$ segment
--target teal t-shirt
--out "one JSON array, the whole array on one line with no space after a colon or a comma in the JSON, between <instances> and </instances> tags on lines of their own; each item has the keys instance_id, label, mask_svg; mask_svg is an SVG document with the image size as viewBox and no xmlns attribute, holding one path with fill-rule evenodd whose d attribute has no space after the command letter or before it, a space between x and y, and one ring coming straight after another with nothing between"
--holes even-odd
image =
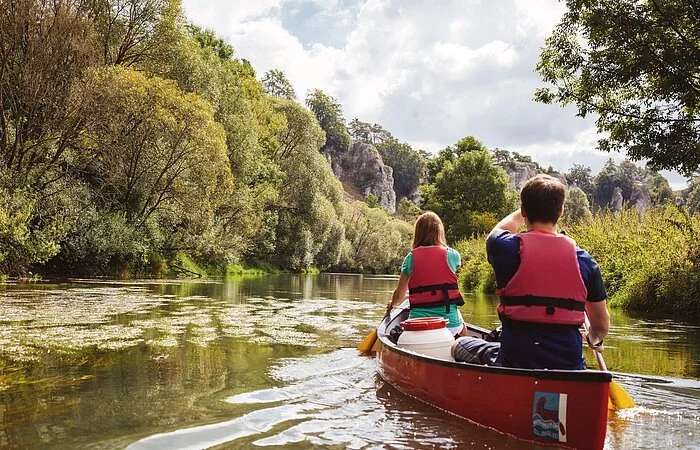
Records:
<instances>
[{"instance_id":1,"label":"teal t-shirt","mask_svg":"<svg viewBox=\"0 0 700 450\"><path fill-rule=\"evenodd\" d=\"M443 317L449 320L447 326L449 328L461 326L463 321L455 304L450 306L450 312L446 314L444 306L440 306L427 308L419 308L410 310L409 318L428 317ZM461 266L461 255L455 250L448 247L447 256L447 262L452 271L456 273L457 269ZM402 264L401 273L409 277L412 273L413 269L413 254L409 251Z\"/></svg>"}]
</instances>

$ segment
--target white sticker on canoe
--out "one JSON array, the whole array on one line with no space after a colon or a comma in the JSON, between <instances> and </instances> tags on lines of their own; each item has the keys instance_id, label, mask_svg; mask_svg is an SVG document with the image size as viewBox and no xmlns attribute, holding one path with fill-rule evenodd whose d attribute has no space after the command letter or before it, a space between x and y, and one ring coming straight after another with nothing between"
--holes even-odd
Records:
<instances>
[{"instance_id":1,"label":"white sticker on canoe","mask_svg":"<svg viewBox=\"0 0 700 450\"><path fill-rule=\"evenodd\" d=\"M533 404L533 435L540 438L555 440L562 442L567 442L566 414L567 408L567 394L563 393L535 392Z\"/></svg>"}]
</instances>

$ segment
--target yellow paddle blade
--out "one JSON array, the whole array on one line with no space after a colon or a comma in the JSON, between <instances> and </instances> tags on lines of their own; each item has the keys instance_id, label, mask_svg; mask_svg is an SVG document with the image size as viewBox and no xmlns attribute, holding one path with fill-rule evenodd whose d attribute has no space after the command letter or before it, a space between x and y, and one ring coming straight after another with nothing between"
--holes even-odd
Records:
<instances>
[{"instance_id":1,"label":"yellow paddle blade","mask_svg":"<svg viewBox=\"0 0 700 450\"><path fill-rule=\"evenodd\" d=\"M377 340L377 333L374 329L369 335L364 338L362 342L358 345L357 350L363 353L370 353L374 345Z\"/></svg>"},{"instance_id":2,"label":"yellow paddle blade","mask_svg":"<svg viewBox=\"0 0 700 450\"><path fill-rule=\"evenodd\" d=\"M376 353L379 349L380 343L379 339L376 339L372 347L371 352L372 353Z\"/></svg>"},{"instance_id":3,"label":"yellow paddle blade","mask_svg":"<svg viewBox=\"0 0 700 450\"><path fill-rule=\"evenodd\" d=\"M635 405L632 399L629 395L619 384L614 381L612 381L610 385L609 394L613 409L617 410L619 409L634 408Z\"/></svg>"}]
</instances>

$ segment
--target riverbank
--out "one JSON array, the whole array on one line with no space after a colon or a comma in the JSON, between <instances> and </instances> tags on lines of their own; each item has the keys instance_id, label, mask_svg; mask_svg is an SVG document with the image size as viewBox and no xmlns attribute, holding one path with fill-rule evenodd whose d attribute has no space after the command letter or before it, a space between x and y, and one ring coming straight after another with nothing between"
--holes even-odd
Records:
<instances>
[{"instance_id":1,"label":"riverbank","mask_svg":"<svg viewBox=\"0 0 700 450\"><path fill-rule=\"evenodd\" d=\"M630 311L654 312L700 318L700 242L696 239L700 234L700 217L692 216L672 205L656 207L644 213L626 209L619 213L603 212L573 224L562 223L561 228L596 259L601 270L609 298L608 305ZM493 293L496 287L493 272L486 258L485 236L460 241L456 246L463 259L463 266L459 274L460 286L465 291Z\"/></svg>"}]
</instances>

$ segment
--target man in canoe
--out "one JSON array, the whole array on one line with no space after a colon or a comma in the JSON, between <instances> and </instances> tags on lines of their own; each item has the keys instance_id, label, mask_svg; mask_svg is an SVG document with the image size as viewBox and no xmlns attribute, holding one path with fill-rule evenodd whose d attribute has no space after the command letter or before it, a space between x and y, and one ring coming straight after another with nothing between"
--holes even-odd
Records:
<instances>
[{"instance_id":1,"label":"man in canoe","mask_svg":"<svg viewBox=\"0 0 700 450\"><path fill-rule=\"evenodd\" d=\"M557 231L557 222L562 215L566 187L556 178L542 174L529 179L520 193L521 207L500 221L489 234L486 242L488 259L494 269L499 299L498 311L502 326L500 344L469 337L459 338L453 346L452 353L457 361L499 365L518 368L579 370L586 369L582 354L582 338L593 350L602 352L604 339L608 332L610 321L605 299L607 297L600 271L594 259L571 239ZM584 323L584 313L589 317L590 331L582 336L578 329ZM528 231L518 234L518 230L524 223Z\"/></svg>"}]
</instances>

